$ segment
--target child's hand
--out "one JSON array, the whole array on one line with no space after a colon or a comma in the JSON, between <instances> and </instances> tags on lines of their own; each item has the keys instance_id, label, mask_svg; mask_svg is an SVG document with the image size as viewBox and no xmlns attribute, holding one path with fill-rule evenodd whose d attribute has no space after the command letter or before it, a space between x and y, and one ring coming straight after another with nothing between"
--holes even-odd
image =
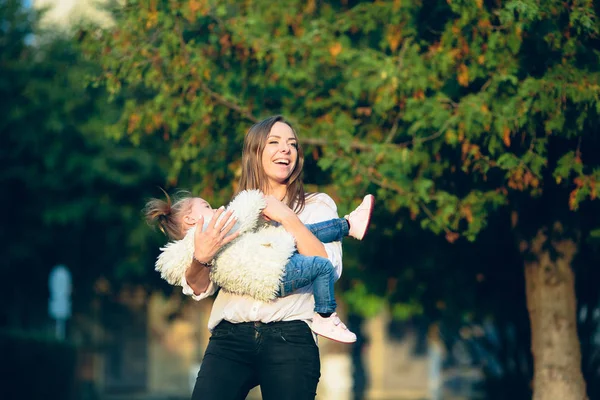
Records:
<instances>
[{"instance_id":1,"label":"child's hand","mask_svg":"<svg viewBox=\"0 0 600 400\"><path fill-rule=\"evenodd\" d=\"M202 231L204 220L203 216L200 217L196 225L196 229L194 235L194 258L201 263L209 263L221 248L239 236L238 232L232 234L227 236L228 233L233 227L238 218L232 217L233 211L231 210L225 212L225 208L218 209L208 225L206 230ZM222 219L219 217L226 212Z\"/></svg>"}]
</instances>

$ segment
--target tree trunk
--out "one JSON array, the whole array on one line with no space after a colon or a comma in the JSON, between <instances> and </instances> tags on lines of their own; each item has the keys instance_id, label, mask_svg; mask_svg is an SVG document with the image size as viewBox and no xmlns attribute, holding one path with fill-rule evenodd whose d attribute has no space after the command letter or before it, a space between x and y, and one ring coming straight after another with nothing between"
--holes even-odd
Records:
<instances>
[{"instance_id":1,"label":"tree trunk","mask_svg":"<svg viewBox=\"0 0 600 400\"><path fill-rule=\"evenodd\" d=\"M545 230L540 230L530 243L522 243L522 249L526 255L525 268L526 294L531 326L532 351L534 363L533 400L587 400L585 382L581 370L581 358L580 345L576 328L576 301L574 283L574 274L570 265L578 247L573 240L562 238L555 240L549 239ZM561 226L556 224L551 235L561 232ZM559 253L553 257L551 252Z\"/></svg>"}]
</instances>

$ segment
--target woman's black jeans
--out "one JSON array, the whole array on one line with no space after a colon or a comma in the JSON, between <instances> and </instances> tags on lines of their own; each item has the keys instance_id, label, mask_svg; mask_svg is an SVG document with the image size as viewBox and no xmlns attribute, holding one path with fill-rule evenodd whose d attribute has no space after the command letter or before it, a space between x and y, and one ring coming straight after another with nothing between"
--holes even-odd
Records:
<instances>
[{"instance_id":1,"label":"woman's black jeans","mask_svg":"<svg viewBox=\"0 0 600 400\"><path fill-rule=\"evenodd\" d=\"M251 388L260 385L263 400L311 400L315 398L317 385L320 377L320 366L319 351L308 325L301 321L278 322L268 323L252 322L233 324L223 320L213 331L203 359L192 396L192 400L244 400Z\"/></svg>"}]
</instances>

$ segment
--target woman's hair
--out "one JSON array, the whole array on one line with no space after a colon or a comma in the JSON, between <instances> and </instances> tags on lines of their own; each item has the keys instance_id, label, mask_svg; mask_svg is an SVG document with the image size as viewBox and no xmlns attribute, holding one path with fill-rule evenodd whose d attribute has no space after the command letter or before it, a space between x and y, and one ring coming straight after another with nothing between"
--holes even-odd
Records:
<instances>
[{"instance_id":1,"label":"woman's hair","mask_svg":"<svg viewBox=\"0 0 600 400\"><path fill-rule=\"evenodd\" d=\"M304 161L304 152L295 129L280 115L267 118L251 126L245 137L242 155L242 170L238 188L238 193L244 190L250 190L257 189L268 193L269 183L262 164L262 155L266 145L267 139L272 128L276 122L281 122L286 124L292 129L297 141L297 160L293 171L288 179L286 193L287 205L297 213L303 210L305 203L305 193L301 174L303 169Z\"/></svg>"},{"instance_id":2,"label":"woman's hair","mask_svg":"<svg viewBox=\"0 0 600 400\"><path fill-rule=\"evenodd\" d=\"M146 204L143 210L146 220L151 225L157 225L160 230L171 240L177 240L182 239L185 235L181 218L185 213L189 212L192 206L191 195L185 191L180 191L175 194L175 201L162 189L167 199L165 200L154 198L150 199Z\"/></svg>"}]
</instances>

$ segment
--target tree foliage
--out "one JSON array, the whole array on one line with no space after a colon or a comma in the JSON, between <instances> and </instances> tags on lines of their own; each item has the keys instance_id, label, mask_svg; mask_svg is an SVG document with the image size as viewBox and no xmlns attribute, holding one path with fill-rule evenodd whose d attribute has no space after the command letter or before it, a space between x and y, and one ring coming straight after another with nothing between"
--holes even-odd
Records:
<instances>
[{"instance_id":1,"label":"tree foliage","mask_svg":"<svg viewBox=\"0 0 600 400\"><path fill-rule=\"evenodd\" d=\"M37 28L38 15L23 6L20 0L0 3L0 130L3 140L0 150L0 185L4 188L0 203L3 214L3 228L0 232L1 270L3 277L0 292L0 300L4 306L0 315L0 325L26 329L43 327L47 323L48 273L55 264L64 264L73 272L74 289L74 310L85 310L95 292L94 284L99 277L105 277L118 284L134 277L153 275L152 258L159 243L142 221L140 212L144 200L164 179L158 166L160 157L130 144L107 140L104 131L106 125L119 119L118 104L107 106L107 96L103 89L86 88L89 75L95 73L93 64L84 61L78 46L71 40Z\"/></svg>"},{"instance_id":2,"label":"tree foliage","mask_svg":"<svg viewBox=\"0 0 600 400\"><path fill-rule=\"evenodd\" d=\"M512 192L539 197L548 186L558 185L571 191L567 206L574 211L583 200L596 198L598 170L594 156L584 151L599 129L598 22L593 2L527 1L429 1L411 2L389 1L362 2L290 1L283 7L271 7L270 1L184 1L132 0L116 11L116 27L103 33L100 40L91 34L87 46L105 68L101 78L114 94L125 86L131 94L120 121L111 130L116 137L128 136L136 144L156 136L171 147L171 181L176 182L183 176L191 176L206 190L219 192L239 170L239 141L248 124L265 115L281 113L293 120L321 168L329 170L342 198L354 198L372 183L379 188L379 196L390 210L405 209L426 228L454 240L459 234L473 240L485 225L491 212L508 203ZM565 139L554 160L548 154L552 142Z\"/></svg>"}]
</instances>

